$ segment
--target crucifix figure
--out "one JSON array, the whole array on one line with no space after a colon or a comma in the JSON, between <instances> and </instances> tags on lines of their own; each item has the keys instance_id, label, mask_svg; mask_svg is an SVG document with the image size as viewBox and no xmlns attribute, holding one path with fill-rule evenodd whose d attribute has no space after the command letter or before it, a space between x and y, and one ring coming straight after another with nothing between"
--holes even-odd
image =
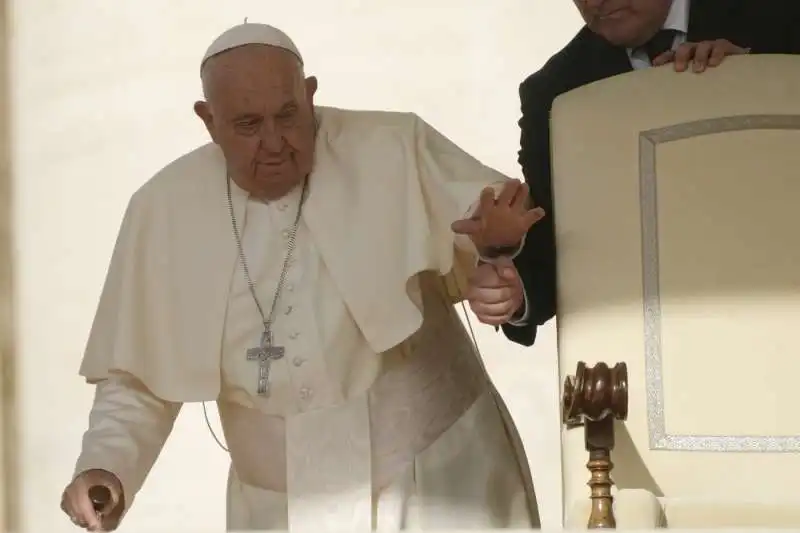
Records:
<instances>
[{"instance_id":1,"label":"crucifix figure","mask_svg":"<svg viewBox=\"0 0 800 533\"><path fill-rule=\"evenodd\" d=\"M281 346L274 346L271 331L267 328L262 335L260 346L248 349L246 355L248 360L257 360L259 363L259 375L257 391L258 395L267 396L269 388L269 383L270 368L272 361L280 359L285 355L285 348Z\"/></svg>"}]
</instances>

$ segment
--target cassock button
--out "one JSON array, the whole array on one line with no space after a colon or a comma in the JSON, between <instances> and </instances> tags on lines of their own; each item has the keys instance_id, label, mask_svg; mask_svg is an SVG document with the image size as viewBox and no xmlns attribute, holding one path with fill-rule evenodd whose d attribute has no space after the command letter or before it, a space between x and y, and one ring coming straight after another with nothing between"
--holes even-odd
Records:
<instances>
[{"instance_id":1,"label":"cassock button","mask_svg":"<svg viewBox=\"0 0 800 533\"><path fill-rule=\"evenodd\" d=\"M290 284L285 288L289 291L292 292L294 291L294 285Z\"/></svg>"},{"instance_id":2,"label":"cassock button","mask_svg":"<svg viewBox=\"0 0 800 533\"><path fill-rule=\"evenodd\" d=\"M288 230L284 230L282 233L282 235L284 239L288 239L290 236L290 231Z\"/></svg>"},{"instance_id":3,"label":"cassock button","mask_svg":"<svg viewBox=\"0 0 800 533\"><path fill-rule=\"evenodd\" d=\"M286 203L282 203L278 205L278 210L283 211L284 211L287 209L288 205Z\"/></svg>"},{"instance_id":4,"label":"cassock button","mask_svg":"<svg viewBox=\"0 0 800 533\"><path fill-rule=\"evenodd\" d=\"M294 332L290 334L289 337L292 340L294 340L298 338L300 334L298 332Z\"/></svg>"},{"instance_id":5,"label":"cassock button","mask_svg":"<svg viewBox=\"0 0 800 533\"><path fill-rule=\"evenodd\" d=\"M308 400L312 395L312 390L306 387L302 387L300 391L300 395L303 400Z\"/></svg>"},{"instance_id":6,"label":"cassock button","mask_svg":"<svg viewBox=\"0 0 800 533\"><path fill-rule=\"evenodd\" d=\"M293 363L295 367L299 367L303 365L305 363L305 359L304 359L300 357L296 357L293 359Z\"/></svg>"}]
</instances>

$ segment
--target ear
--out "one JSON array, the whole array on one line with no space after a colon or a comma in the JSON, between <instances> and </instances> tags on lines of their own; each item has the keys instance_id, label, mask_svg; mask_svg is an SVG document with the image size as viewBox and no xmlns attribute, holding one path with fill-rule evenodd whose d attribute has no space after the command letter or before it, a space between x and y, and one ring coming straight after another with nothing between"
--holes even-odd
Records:
<instances>
[{"instance_id":1,"label":"ear","mask_svg":"<svg viewBox=\"0 0 800 533\"><path fill-rule=\"evenodd\" d=\"M194 112L203 122L209 134L214 142L216 143L214 128L213 117L210 107L206 101L197 101L194 105Z\"/></svg>"},{"instance_id":2,"label":"ear","mask_svg":"<svg viewBox=\"0 0 800 533\"><path fill-rule=\"evenodd\" d=\"M305 82L306 94L306 98L309 104L313 105L314 99L315 94L318 88L318 82L317 77L311 76L306 78Z\"/></svg>"}]
</instances>

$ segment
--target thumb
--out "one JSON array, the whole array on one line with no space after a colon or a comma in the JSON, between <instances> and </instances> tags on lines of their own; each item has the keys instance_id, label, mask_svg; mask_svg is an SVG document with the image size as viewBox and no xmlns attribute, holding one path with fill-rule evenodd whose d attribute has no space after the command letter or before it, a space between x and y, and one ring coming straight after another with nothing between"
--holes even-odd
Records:
<instances>
[{"instance_id":1,"label":"thumb","mask_svg":"<svg viewBox=\"0 0 800 533\"><path fill-rule=\"evenodd\" d=\"M516 271L514 267L513 262L510 258L506 257L502 257L497 259L495 263L495 267L498 273L503 280L508 281L514 281L516 277Z\"/></svg>"},{"instance_id":2,"label":"thumb","mask_svg":"<svg viewBox=\"0 0 800 533\"><path fill-rule=\"evenodd\" d=\"M479 232L482 224L480 220L472 219L464 219L455 221L451 225L451 230L455 233L461 235L473 235Z\"/></svg>"}]
</instances>

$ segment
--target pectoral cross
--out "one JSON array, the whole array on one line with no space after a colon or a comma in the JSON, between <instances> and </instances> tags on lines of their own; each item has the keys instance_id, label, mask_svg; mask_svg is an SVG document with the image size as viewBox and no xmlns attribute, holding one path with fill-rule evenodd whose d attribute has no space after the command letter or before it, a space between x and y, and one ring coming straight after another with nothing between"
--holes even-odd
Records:
<instances>
[{"instance_id":1,"label":"pectoral cross","mask_svg":"<svg viewBox=\"0 0 800 533\"><path fill-rule=\"evenodd\" d=\"M271 332L268 328L262 335L261 342L259 346L247 350L246 355L248 360L257 360L259 363L259 376L257 390L258 394L264 396L268 395L270 369L272 361L281 359L285 354L285 348L281 346L274 346Z\"/></svg>"}]
</instances>

